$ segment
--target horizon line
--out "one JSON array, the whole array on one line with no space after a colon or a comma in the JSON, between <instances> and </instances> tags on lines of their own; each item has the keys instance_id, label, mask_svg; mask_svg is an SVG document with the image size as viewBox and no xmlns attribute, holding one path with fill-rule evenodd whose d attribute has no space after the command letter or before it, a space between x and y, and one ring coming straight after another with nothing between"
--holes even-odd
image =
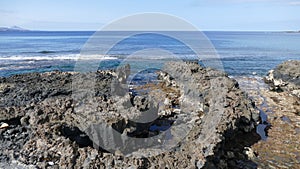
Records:
<instances>
[{"instance_id":1,"label":"horizon line","mask_svg":"<svg viewBox=\"0 0 300 169\"><path fill-rule=\"evenodd\" d=\"M6 30L9 31L21 31L19 32L26 31L42 31L46 32L55 31L59 32L70 31L68 32L74 31L74 32L78 31L85 32L83 31L89 32L93 32L102 31L99 29L100 30L84 29L68 29L70 30L64 29L29 29L17 26L9 26L11 27L5 26L0 26L0 28L4 28L13 29L11 30ZM202 29L204 30L199 29L199 31L208 32L244 32L300 32L300 28L299 30L291 30L293 29L287 30L250 30L232 29L223 29L225 30L219 29ZM152 31L154 30L128 30L131 31ZM14 30L13 27L17 27L21 29L19 30ZM162 31L175 31L173 30L161 30ZM119 31L119 30L111 30L114 31ZM155 30L155 31L159 31L159 30Z\"/></svg>"}]
</instances>

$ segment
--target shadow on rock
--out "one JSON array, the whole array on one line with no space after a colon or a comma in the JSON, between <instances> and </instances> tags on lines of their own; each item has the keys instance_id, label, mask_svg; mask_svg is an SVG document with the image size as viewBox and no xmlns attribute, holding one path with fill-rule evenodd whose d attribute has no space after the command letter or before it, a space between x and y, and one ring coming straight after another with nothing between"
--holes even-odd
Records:
<instances>
[{"instance_id":1,"label":"shadow on rock","mask_svg":"<svg viewBox=\"0 0 300 169\"><path fill-rule=\"evenodd\" d=\"M259 166L254 162L252 161L256 156L257 155L250 147L259 141L261 138L256 132L254 128L251 132L247 133L243 131L235 131L231 129L228 129L225 133L224 135L225 139L220 143L217 145L214 151L214 155L208 157L205 166L203 167L207 169L216 168L236 168L251 169L255 169Z\"/></svg>"}]
</instances>

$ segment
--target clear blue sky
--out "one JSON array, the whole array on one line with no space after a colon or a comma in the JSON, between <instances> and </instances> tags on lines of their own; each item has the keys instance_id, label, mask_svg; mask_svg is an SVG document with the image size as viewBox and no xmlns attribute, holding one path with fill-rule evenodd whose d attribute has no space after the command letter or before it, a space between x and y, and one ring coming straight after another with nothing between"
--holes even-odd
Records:
<instances>
[{"instance_id":1,"label":"clear blue sky","mask_svg":"<svg viewBox=\"0 0 300 169\"><path fill-rule=\"evenodd\" d=\"M0 26L11 26L15 25L30 29L41 30L97 30L110 21L133 14L144 12L160 12L174 15L185 19L196 26L201 30L300 30L300 0L0 0Z\"/></svg>"}]
</instances>

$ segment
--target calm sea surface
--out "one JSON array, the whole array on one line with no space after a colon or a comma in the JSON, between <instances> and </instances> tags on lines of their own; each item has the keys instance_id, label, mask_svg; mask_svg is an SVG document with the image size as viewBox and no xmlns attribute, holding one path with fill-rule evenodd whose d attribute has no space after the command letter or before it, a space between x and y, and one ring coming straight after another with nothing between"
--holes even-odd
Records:
<instances>
[{"instance_id":1,"label":"calm sea surface","mask_svg":"<svg viewBox=\"0 0 300 169\"><path fill-rule=\"evenodd\" d=\"M21 73L34 72L43 72L55 70L68 71L73 71L81 50L90 37L95 33L93 32L54 32L30 31L28 32L0 32L0 76L8 76ZM300 60L300 33L270 32L204 32L215 48L219 56L225 70L230 76L251 76L254 74L260 76L265 75L269 69L286 60ZM186 59L193 58L194 52L188 48L183 44L171 38L168 38L154 34L142 34L142 35L130 37L111 49L99 67L101 69L114 68L118 66L127 55L135 51L151 48L159 48L167 50ZM105 45L105 40L110 41L118 37L118 32L103 35L102 45ZM140 62L138 60L133 64L138 67L147 67L149 63L144 61ZM160 68L160 64L155 65L151 64L154 68ZM194 37L188 33L192 41Z\"/></svg>"}]
</instances>

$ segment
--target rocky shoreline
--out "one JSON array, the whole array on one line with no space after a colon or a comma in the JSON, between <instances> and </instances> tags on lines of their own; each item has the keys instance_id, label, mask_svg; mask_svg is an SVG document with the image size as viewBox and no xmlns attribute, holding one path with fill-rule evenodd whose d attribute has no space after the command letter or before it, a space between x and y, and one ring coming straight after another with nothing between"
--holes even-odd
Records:
<instances>
[{"instance_id":1,"label":"rocky shoreline","mask_svg":"<svg viewBox=\"0 0 300 169\"><path fill-rule=\"evenodd\" d=\"M158 72L158 82L128 88L127 81L130 74L130 66L125 66L116 70L98 71L94 73L79 73L59 72L23 74L0 79L0 145L1 149L0 156L1 168L19 167L24 168L175 168L249 168L266 167L264 159L268 156L262 153L270 140L277 135L272 135L277 127L276 118L272 119L270 114L268 121L272 126L268 131L268 140L263 142L256 132L257 126L263 122L259 114L260 100L254 90L243 91L236 80L229 78L227 74L213 69L201 67L197 63L173 62L165 65L163 70ZM266 90L261 95L267 97L268 102L275 110L281 109L280 104L269 103L269 99L279 94ZM299 100L295 102L296 112L291 124L298 124ZM291 140L293 145L297 144L298 133ZM296 154L293 159L298 159L299 149L294 148ZM291 125L287 130L299 127ZM291 105L284 112L291 110ZM291 163L293 168L297 163Z\"/></svg>"},{"instance_id":2,"label":"rocky shoreline","mask_svg":"<svg viewBox=\"0 0 300 169\"><path fill-rule=\"evenodd\" d=\"M264 78L264 80L270 87L268 88L272 91L282 92L283 91L287 91L298 97L300 97L300 61L287 61L277 66L274 70L270 70L268 73L267 77Z\"/></svg>"},{"instance_id":3,"label":"rocky shoreline","mask_svg":"<svg viewBox=\"0 0 300 169\"><path fill-rule=\"evenodd\" d=\"M240 79L239 82L243 82L244 84L240 83L242 87L241 88L246 91L259 109L266 114L267 121L269 125L267 128L267 140L262 140L256 143L251 147L257 155L253 160L257 164L259 168L300 168L300 131L300 100L296 90L299 90L299 78L300 80L299 71L299 65L300 61L288 61L279 65L268 73L267 77L260 79L254 78Z\"/></svg>"}]
</instances>

